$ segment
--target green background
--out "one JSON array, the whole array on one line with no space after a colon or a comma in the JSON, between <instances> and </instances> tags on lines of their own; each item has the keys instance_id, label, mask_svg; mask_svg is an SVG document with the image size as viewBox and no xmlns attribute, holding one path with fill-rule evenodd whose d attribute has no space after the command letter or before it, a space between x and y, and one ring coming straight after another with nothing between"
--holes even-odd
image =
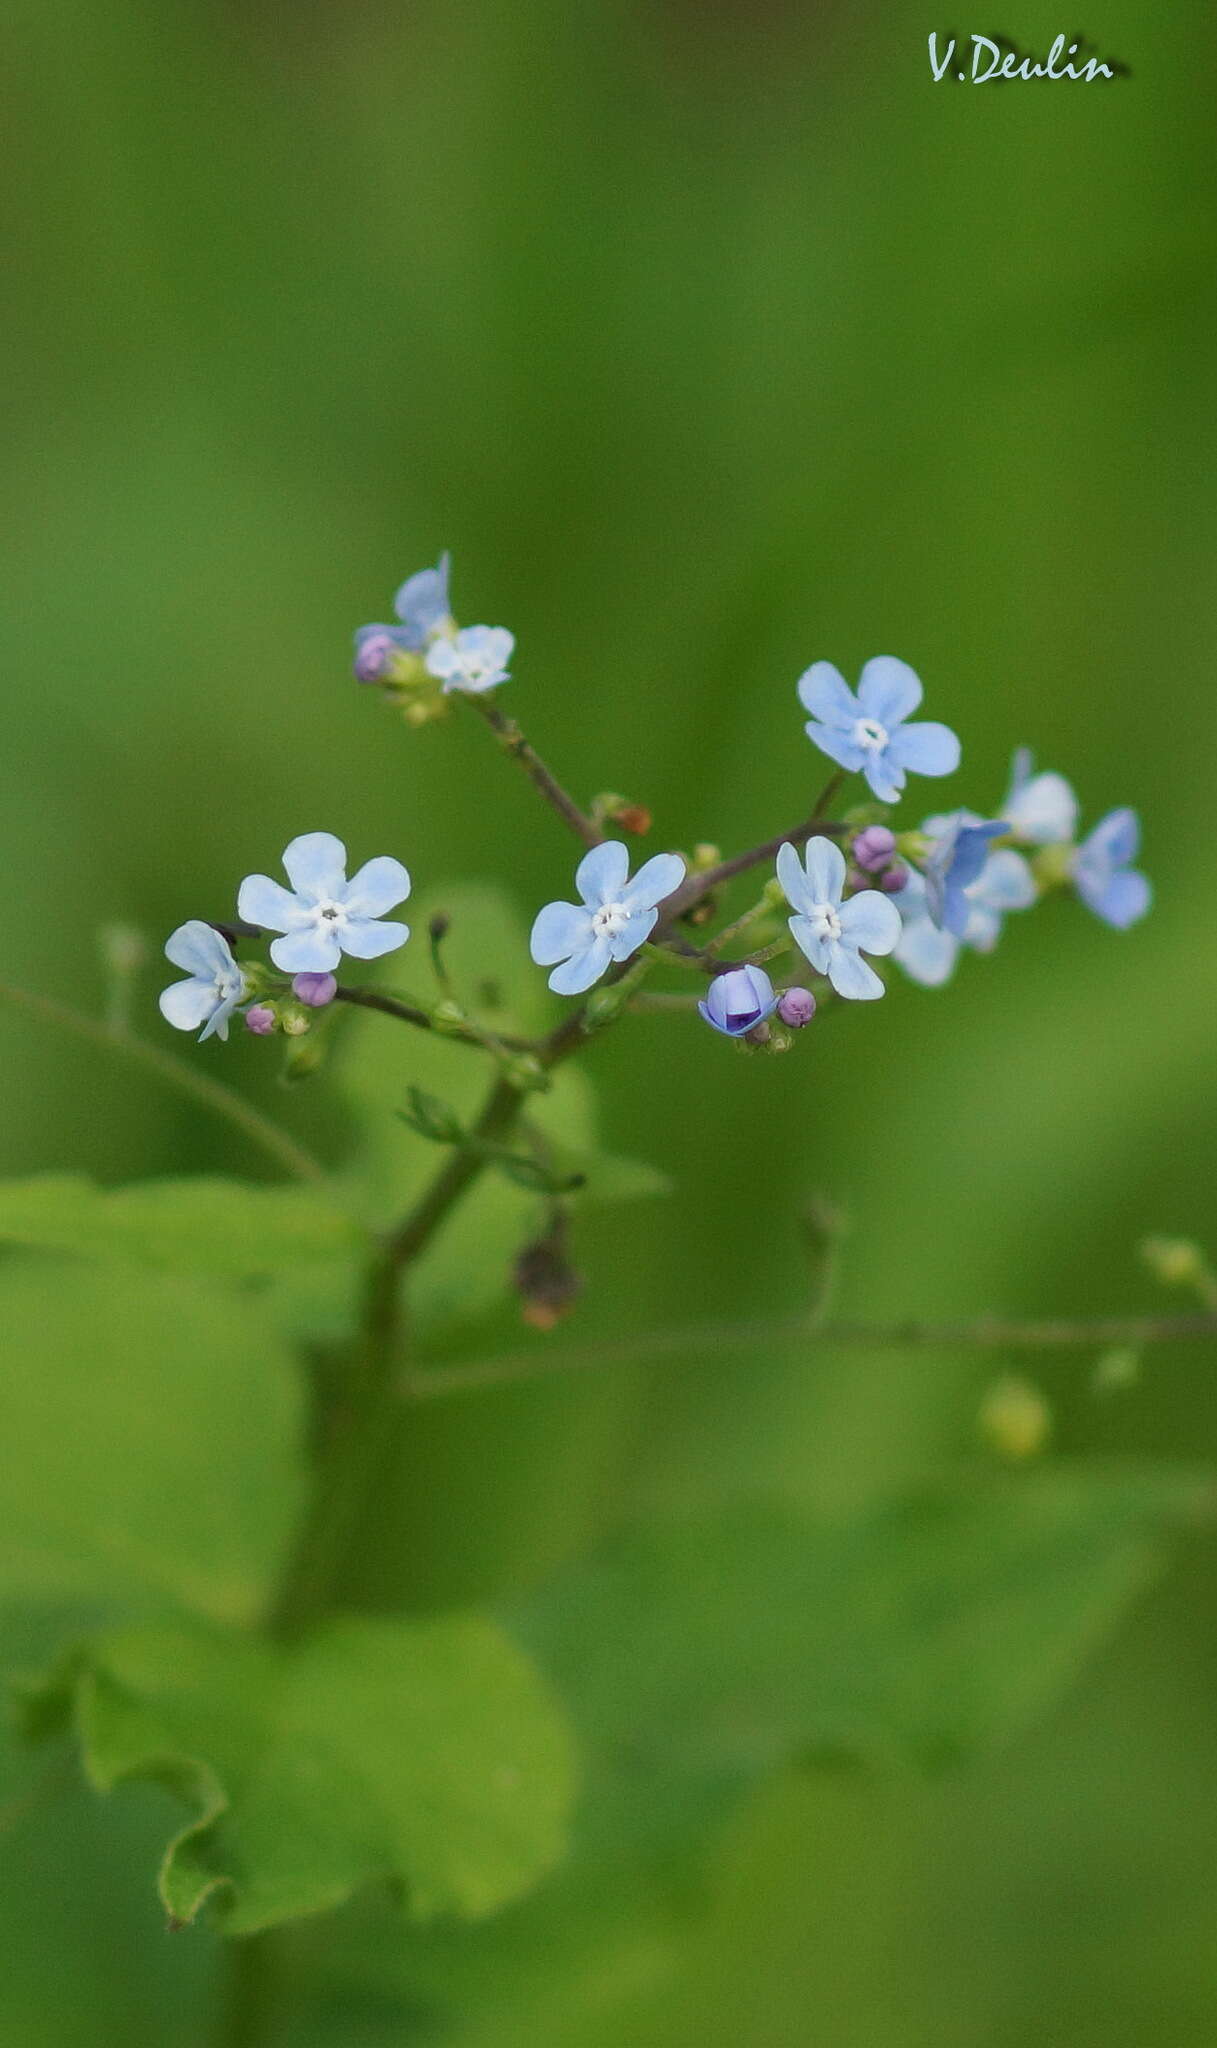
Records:
<instances>
[{"instance_id":1,"label":"green background","mask_svg":"<svg viewBox=\"0 0 1217 2048\"><path fill-rule=\"evenodd\" d=\"M10 285L1 830L7 883L5 978L96 1007L98 927L121 918L159 938L186 916L217 916L297 831L337 830L358 858L392 850L426 889L491 874L531 912L567 887L572 849L470 718L412 735L349 677L349 636L413 569L452 548L458 616L511 625L519 642L508 706L580 794L618 787L655 810L655 846L746 845L805 815L824 766L803 740L793 681L811 659L907 658L966 749L951 798L992 809L1018 742L1076 781L1089 822L1116 802L1140 808L1158 901L1147 925L1120 937L1064 901L1012 922L996 958L807 1034L788 1059L747 1062L684 1020L645 1019L595 1051L608 1141L673 1171L677 1200L594 1218L578 1247L589 1281L572 1338L789 1308L799 1299L798 1206L821 1189L854 1218L841 1304L852 1314L1116 1311L1154 1300L1133 1247L1151 1229L1217 1239L1212 1183L1216 972L1206 828L1215 745L1211 13L1107 1L1084 28L1132 71L1113 84L933 85L924 9L602 0L308 1L8 0L4 160ZM717 1852L696 1911L652 1947L605 1955L581 2017L533 2015L532 2046L831 2048L1200 2048L1217 2020L1213 1551L1201 1543L1048 1727L938 1786L790 1777L757 1801ZM851 1353L815 1366L776 1352L537 1387L429 1411L419 1430L414 1518L419 1600L522 1586L635 1505L703 1502L764 1482L835 1508L966 1449L991 1358ZM166 1809L151 1792L102 1817L81 1794L6 1843L0 2044L196 2043L210 1991L209 1937L163 1938L146 1874ZM4 1172L80 1167L103 1178L259 1165L225 1129L45 1027L0 1011ZM1063 1449L1217 1455L1212 1351L1156 1353L1133 1392L1096 1404L1084 1359L1044 1363ZM196 1054L333 1157L342 1139L331 1081L282 1097L267 1047L242 1037ZM1064 24L1041 11L997 24L1041 52ZM490 2016L467 2038L498 2048L517 2035ZM508 1315L477 1343L519 1342Z\"/></svg>"}]
</instances>

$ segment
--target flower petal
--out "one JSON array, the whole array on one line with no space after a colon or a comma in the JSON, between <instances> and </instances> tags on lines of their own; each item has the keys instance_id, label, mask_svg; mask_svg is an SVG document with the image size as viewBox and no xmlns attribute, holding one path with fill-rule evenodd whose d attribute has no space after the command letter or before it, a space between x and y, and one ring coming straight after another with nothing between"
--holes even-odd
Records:
<instances>
[{"instance_id":1,"label":"flower petal","mask_svg":"<svg viewBox=\"0 0 1217 2048\"><path fill-rule=\"evenodd\" d=\"M192 978L172 984L160 993L158 1004L161 1014L170 1025L179 1030L194 1030L204 1024L220 1003L213 979Z\"/></svg>"},{"instance_id":2,"label":"flower petal","mask_svg":"<svg viewBox=\"0 0 1217 2048\"><path fill-rule=\"evenodd\" d=\"M859 772L867 761L875 758L852 739L848 733L825 725L808 722L805 727L807 735L817 747L831 759L851 773Z\"/></svg>"},{"instance_id":3,"label":"flower petal","mask_svg":"<svg viewBox=\"0 0 1217 2048\"><path fill-rule=\"evenodd\" d=\"M678 856L670 853L657 855L648 860L624 890L621 900L630 911L649 910L675 891L684 880L686 871L685 862Z\"/></svg>"},{"instance_id":4,"label":"flower petal","mask_svg":"<svg viewBox=\"0 0 1217 2048\"><path fill-rule=\"evenodd\" d=\"M282 884L263 874L246 877L240 886L237 901L238 915L242 920L271 930L290 931L308 917L308 910Z\"/></svg>"},{"instance_id":5,"label":"flower petal","mask_svg":"<svg viewBox=\"0 0 1217 2048\"><path fill-rule=\"evenodd\" d=\"M846 862L843 851L831 840L819 834L808 842L805 851L805 866L808 888L813 902L819 904L835 904L840 902L846 878Z\"/></svg>"},{"instance_id":6,"label":"flower petal","mask_svg":"<svg viewBox=\"0 0 1217 2048\"><path fill-rule=\"evenodd\" d=\"M342 842L330 833L316 832L299 836L291 841L283 854L283 866L296 893L308 903L313 904L325 898L337 898L346 885L346 849Z\"/></svg>"},{"instance_id":7,"label":"flower petal","mask_svg":"<svg viewBox=\"0 0 1217 2048\"><path fill-rule=\"evenodd\" d=\"M972 891L972 904L983 909L1001 912L1029 907L1035 902L1037 895L1036 884L1029 864L1021 855L1009 848L1002 848L990 854Z\"/></svg>"},{"instance_id":8,"label":"flower petal","mask_svg":"<svg viewBox=\"0 0 1217 2048\"><path fill-rule=\"evenodd\" d=\"M918 677L908 664L894 657L882 656L868 660L862 671L857 696L866 715L889 729L903 723L920 704L923 696L923 688Z\"/></svg>"},{"instance_id":9,"label":"flower petal","mask_svg":"<svg viewBox=\"0 0 1217 2048\"><path fill-rule=\"evenodd\" d=\"M1091 890L1084 887L1081 873L1076 878L1077 891L1095 914L1116 929L1126 929L1146 914L1152 903L1152 889L1147 877L1137 870L1121 869L1109 875L1101 887Z\"/></svg>"},{"instance_id":10,"label":"flower petal","mask_svg":"<svg viewBox=\"0 0 1217 2048\"><path fill-rule=\"evenodd\" d=\"M1137 813L1130 808L1123 807L1107 813L1093 829L1079 849L1079 864L1092 859L1113 867L1126 865L1136 857L1140 842L1140 825Z\"/></svg>"},{"instance_id":11,"label":"flower petal","mask_svg":"<svg viewBox=\"0 0 1217 2048\"><path fill-rule=\"evenodd\" d=\"M1000 813L1008 821L1012 833L1025 842L1035 845L1069 843L1076 834L1078 818L1078 800L1071 786L1061 775L1050 772L1018 779L1018 756L1016 756L1010 791Z\"/></svg>"},{"instance_id":12,"label":"flower petal","mask_svg":"<svg viewBox=\"0 0 1217 2048\"><path fill-rule=\"evenodd\" d=\"M961 755L960 740L948 726L934 721L925 721L899 727L892 733L886 753L889 766L926 776L940 776L954 772L959 766Z\"/></svg>"},{"instance_id":13,"label":"flower petal","mask_svg":"<svg viewBox=\"0 0 1217 2048\"><path fill-rule=\"evenodd\" d=\"M356 917L341 927L338 936L340 949L352 958L369 960L381 957L405 944L410 936L410 928L401 922L381 921Z\"/></svg>"},{"instance_id":14,"label":"flower petal","mask_svg":"<svg viewBox=\"0 0 1217 2048\"><path fill-rule=\"evenodd\" d=\"M944 984L951 978L958 958L959 942L950 934L941 930L926 916L904 921L903 930L893 956L898 965L914 980L924 986L936 987Z\"/></svg>"},{"instance_id":15,"label":"flower petal","mask_svg":"<svg viewBox=\"0 0 1217 2048\"><path fill-rule=\"evenodd\" d=\"M211 925L201 920L190 920L175 930L165 944L164 951L170 962L190 974L211 982L217 974L234 967L233 955L227 942Z\"/></svg>"},{"instance_id":16,"label":"flower petal","mask_svg":"<svg viewBox=\"0 0 1217 2048\"><path fill-rule=\"evenodd\" d=\"M876 972L854 950L839 941L829 941L828 977L833 987L841 997L853 1000L874 1000L885 994L885 984Z\"/></svg>"},{"instance_id":17,"label":"flower petal","mask_svg":"<svg viewBox=\"0 0 1217 2048\"><path fill-rule=\"evenodd\" d=\"M346 885L341 898L349 916L360 918L377 918L409 897L411 889L410 877L404 865L393 857L382 856L371 859L362 866Z\"/></svg>"},{"instance_id":18,"label":"flower petal","mask_svg":"<svg viewBox=\"0 0 1217 2048\"><path fill-rule=\"evenodd\" d=\"M856 895L841 906L840 917L843 938L850 947L879 955L890 953L899 941L902 925L899 909L892 898L876 890L866 890Z\"/></svg>"},{"instance_id":19,"label":"flower petal","mask_svg":"<svg viewBox=\"0 0 1217 2048\"><path fill-rule=\"evenodd\" d=\"M575 875L576 886L585 902L595 908L620 899L626 885L629 867L629 853L625 844L617 841L607 841L591 849L580 862Z\"/></svg>"},{"instance_id":20,"label":"flower petal","mask_svg":"<svg viewBox=\"0 0 1217 2048\"><path fill-rule=\"evenodd\" d=\"M549 988L557 993L568 995L582 993L601 977L611 962L608 939L600 937L561 965L555 967L548 979Z\"/></svg>"},{"instance_id":21,"label":"flower petal","mask_svg":"<svg viewBox=\"0 0 1217 2048\"><path fill-rule=\"evenodd\" d=\"M815 971L822 974L827 972L831 942L805 917L794 915L787 922L796 944Z\"/></svg>"},{"instance_id":22,"label":"flower petal","mask_svg":"<svg viewBox=\"0 0 1217 2048\"><path fill-rule=\"evenodd\" d=\"M648 938L658 919L658 911L655 907L633 912L620 930L608 936L612 960L619 962L629 958Z\"/></svg>"},{"instance_id":23,"label":"flower petal","mask_svg":"<svg viewBox=\"0 0 1217 2048\"><path fill-rule=\"evenodd\" d=\"M812 718L837 731L850 730L861 714L857 700L834 665L826 661L819 661L810 666L800 677L796 686L799 699Z\"/></svg>"},{"instance_id":24,"label":"flower petal","mask_svg":"<svg viewBox=\"0 0 1217 2048\"><path fill-rule=\"evenodd\" d=\"M905 787L905 774L892 762L892 749L890 745L880 753L868 752L862 764L865 777L874 795L881 801L887 803L895 802Z\"/></svg>"},{"instance_id":25,"label":"flower petal","mask_svg":"<svg viewBox=\"0 0 1217 2048\"><path fill-rule=\"evenodd\" d=\"M422 647L428 634L449 612L448 583L451 557L445 551L437 567L416 572L400 586L394 599L394 609L410 636L410 645L416 649Z\"/></svg>"},{"instance_id":26,"label":"flower petal","mask_svg":"<svg viewBox=\"0 0 1217 2048\"><path fill-rule=\"evenodd\" d=\"M555 901L543 907L536 916L530 937L531 958L538 964L548 966L570 957L590 944L593 936L591 918L586 908L563 901Z\"/></svg>"},{"instance_id":27,"label":"flower petal","mask_svg":"<svg viewBox=\"0 0 1217 2048\"><path fill-rule=\"evenodd\" d=\"M800 855L792 843L786 841L778 850L776 864L777 877L789 904L794 910L809 911L814 901Z\"/></svg>"},{"instance_id":28,"label":"flower petal","mask_svg":"<svg viewBox=\"0 0 1217 2048\"><path fill-rule=\"evenodd\" d=\"M230 1019L243 997L243 990L238 990L217 1005L200 1035L199 1043L203 1043L215 1034L224 1042L228 1039Z\"/></svg>"},{"instance_id":29,"label":"flower petal","mask_svg":"<svg viewBox=\"0 0 1217 2048\"><path fill-rule=\"evenodd\" d=\"M309 926L272 941L269 957L285 973L310 972L331 972L340 964L341 948L331 929L322 930L319 926Z\"/></svg>"}]
</instances>

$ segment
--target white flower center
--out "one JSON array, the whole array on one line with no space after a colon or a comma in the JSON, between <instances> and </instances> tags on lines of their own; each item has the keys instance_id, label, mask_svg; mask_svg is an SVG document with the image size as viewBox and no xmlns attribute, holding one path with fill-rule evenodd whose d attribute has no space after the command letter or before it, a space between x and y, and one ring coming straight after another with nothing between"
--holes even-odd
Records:
<instances>
[{"instance_id":1,"label":"white flower center","mask_svg":"<svg viewBox=\"0 0 1217 2048\"><path fill-rule=\"evenodd\" d=\"M808 914L808 921L812 928L814 936L821 939L836 940L841 937L842 928L838 908L832 904L824 902L814 904Z\"/></svg>"},{"instance_id":2,"label":"white flower center","mask_svg":"<svg viewBox=\"0 0 1217 2048\"><path fill-rule=\"evenodd\" d=\"M889 731L878 721L867 718L861 718L855 722L852 736L855 744L870 752L881 752L889 743Z\"/></svg>"},{"instance_id":3,"label":"white flower center","mask_svg":"<svg viewBox=\"0 0 1217 2048\"><path fill-rule=\"evenodd\" d=\"M216 996L221 1003L240 997L244 990L244 978L239 968L222 968L215 976L214 985Z\"/></svg>"},{"instance_id":4,"label":"white flower center","mask_svg":"<svg viewBox=\"0 0 1217 2048\"><path fill-rule=\"evenodd\" d=\"M319 930L332 932L334 928L344 926L347 921L347 912L345 906L331 899L323 899L313 906L310 913L310 922Z\"/></svg>"},{"instance_id":5,"label":"white flower center","mask_svg":"<svg viewBox=\"0 0 1217 2048\"><path fill-rule=\"evenodd\" d=\"M596 936L612 938L622 931L629 920L631 914L625 905L619 902L604 905L592 914L592 928Z\"/></svg>"}]
</instances>

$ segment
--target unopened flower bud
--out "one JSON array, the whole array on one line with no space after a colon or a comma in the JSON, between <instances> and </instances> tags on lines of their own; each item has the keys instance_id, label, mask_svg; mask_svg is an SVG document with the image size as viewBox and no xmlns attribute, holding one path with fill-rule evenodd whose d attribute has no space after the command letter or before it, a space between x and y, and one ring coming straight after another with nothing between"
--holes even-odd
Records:
<instances>
[{"instance_id":1,"label":"unopened flower bud","mask_svg":"<svg viewBox=\"0 0 1217 2048\"><path fill-rule=\"evenodd\" d=\"M100 948L105 966L116 976L129 977L138 971L147 956L147 946L142 933L135 927L123 924L109 924L103 927L99 935Z\"/></svg>"},{"instance_id":2,"label":"unopened flower bud","mask_svg":"<svg viewBox=\"0 0 1217 2048\"><path fill-rule=\"evenodd\" d=\"M582 1289L583 1280L567 1256L564 1229L559 1225L547 1236L524 1247L514 1262L513 1281L522 1301L522 1319L541 1332L551 1330L572 1308Z\"/></svg>"},{"instance_id":3,"label":"unopened flower bud","mask_svg":"<svg viewBox=\"0 0 1217 2048\"><path fill-rule=\"evenodd\" d=\"M368 626L360 629L355 636L354 677L362 683L374 683L382 681L386 677L398 651L391 627Z\"/></svg>"},{"instance_id":4,"label":"unopened flower bud","mask_svg":"<svg viewBox=\"0 0 1217 2048\"><path fill-rule=\"evenodd\" d=\"M283 1031L287 1036L294 1038L305 1036L311 1029L311 1021L305 1010L294 1005L287 1005L280 1011L280 1024Z\"/></svg>"},{"instance_id":5,"label":"unopened flower bud","mask_svg":"<svg viewBox=\"0 0 1217 2048\"><path fill-rule=\"evenodd\" d=\"M442 912L437 912L429 919L428 930L430 939L434 942L439 943L446 937L451 925L451 920L449 914Z\"/></svg>"},{"instance_id":6,"label":"unopened flower bud","mask_svg":"<svg viewBox=\"0 0 1217 2048\"><path fill-rule=\"evenodd\" d=\"M854 840L852 850L853 859L858 867L869 873L878 873L891 857L896 845L896 836L887 826L876 824L867 826Z\"/></svg>"},{"instance_id":7,"label":"unopened flower bud","mask_svg":"<svg viewBox=\"0 0 1217 2048\"><path fill-rule=\"evenodd\" d=\"M245 1012L245 1024L248 1031L255 1035L269 1035L274 1032L276 1024L276 1011L271 1005L260 1004L252 1007Z\"/></svg>"},{"instance_id":8,"label":"unopened flower bud","mask_svg":"<svg viewBox=\"0 0 1217 2048\"><path fill-rule=\"evenodd\" d=\"M895 862L880 876L879 885L881 890L888 895L895 895L900 893L906 888L909 877L909 870L902 862Z\"/></svg>"},{"instance_id":9,"label":"unopened flower bud","mask_svg":"<svg viewBox=\"0 0 1217 2048\"><path fill-rule=\"evenodd\" d=\"M711 983L706 997L698 1006L701 1017L716 1030L735 1039L748 1035L753 1043L763 1042L756 1035L777 1006L778 1001L768 975L760 967L748 965L718 974Z\"/></svg>"},{"instance_id":10,"label":"unopened flower bud","mask_svg":"<svg viewBox=\"0 0 1217 2048\"><path fill-rule=\"evenodd\" d=\"M1020 1376L1007 1375L994 1382L983 1397L977 1419L981 1435L990 1447L1000 1455L1013 1461L1021 1461L1037 1455L1045 1446L1051 1433L1052 1417L1048 1402L1038 1387Z\"/></svg>"},{"instance_id":11,"label":"unopened flower bud","mask_svg":"<svg viewBox=\"0 0 1217 2048\"><path fill-rule=\"evenodd\" d=\"M333 1001L337 993L337 982L333 973L311 972L301 972L294 977L292 983L293 993L299 1001L312 1008L322 1008Z\"/></svg>"},{"instance_id":12,"label":"unopened flower bud","mask_svg":"<svg viewBox=\"0 0 1217 2048\"><path fill-rule=\"evenodd\" d=\"M693 847L690 864L692 872L703 872L718 866L722 860L721 850L716 844L702 841Z\"/></svg>"},{"instance_id":13,"label":"unopened flower bud","mask_svg":"<svg viewBox=\"0 0 1217 2048\"><path fill-rule=\"evenodd\" d=\"M533 1055L523 1054L511 1060L505 1068L505 1075L514 1087L523 1092L545 1092L552 1086L550 1074Z\"/></svg>"},{"instance_id":14,"label":"unopened flower bud","mask_svg":"<svg viewBox=\"0 0 1217 2048\"><path fill-rule=\"evenodd\" d=\"M814 994L806 988L795 986L784 991L778 1001L777 1015L785 1025L798 1029L807 1025L815 1015L817 1006Z\"/></svg>"}]
</instances>

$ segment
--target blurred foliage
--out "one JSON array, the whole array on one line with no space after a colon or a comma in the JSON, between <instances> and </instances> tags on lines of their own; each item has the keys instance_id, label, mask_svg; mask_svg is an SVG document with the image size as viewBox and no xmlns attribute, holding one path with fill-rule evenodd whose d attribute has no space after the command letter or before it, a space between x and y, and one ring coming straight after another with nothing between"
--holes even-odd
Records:
<instances>
[{"instance_id":1,"label":"blurred foliage","mask_svg":"<svg viewBox=\"0 0 1217 2048\"><path fill-rule=\"evenodd\" d=\"M13 903L3 977L99 1009L103 926L162 936L186 916L230 913L236 884L302 829L337 829L358 858L392 849L437 902L472 875L493 875L522 919L568 884L572 850L470 720L412 733L347 679L350 629L382 614L400 576L452 547L458 610L517 630L512 709L582 797L618 786L656 814L654 845L746 844L805 813L819 765L802 740L792 684L809 659L902 654L966 744L960 801L996 801L1016 742L1075 780L1090 819L1116 801L1140 807L1159 902L1147 925L1120 939L1064 904L1045 907L938 995L903 986L846 1029L812 1027L786 1059L747 1063L682 1020L648 1016L592 1050L601 1137L672 1175L672 1203L585 1208L574 1247L588 1288L555 1343L647 1330L686 1313L757 1316L800 1299L799 1210L821 1188L852 1208L844 1311L1118 1310L1146 1299L1132 1247L1150 1231L1214 1242L1214 998L1204 764L1217 743L1212 634L1212 13L1116 0L1084 27L1132 69L1116 86L933 87L918 9L559 0L310 0L287 12L258 0L10 0L4 157L8 243L4 832ZM1054 1717L938 1784L789 1771L750 1796L694 1871L631 1893L624 1915L513 2010L466 1994L468 2043L638 2047L975 2048L1193 2048L1213 2034L1214 1546L1204 1538ZM518 1601L635 1515L710 1515L745 1494L848 1520L968 1452L993 1361L952 1354L818 1356L789 1342L483 1393L419 1409L402 1455L393 1540L411 1606ZM165 1275L125 1278L6 1252L10 1665L36 1667L130 1601L150 1495L170 1595L239 1621L290 1511L294 1394L263 1304ZM181 1814L156 1787L132 1787L101 1810L56 1763L7 1761L0 2048L197 2048L217 2000L210 1934L164 1939L147 1874ZM240 1137L118 1062L0 1007L5 1173L148 1179L269 1170ZM291 2048L423 2040L446 2025L452 1977L498 1968L360 1907L298 1944L312 1992L283 2024ZM1217 1458L1212 1353L1153 1351L1134 1384L1096 1402L1086 1357L1041 1361L1062 1472L1121 1457ZM332 1161L345 1157L348 1059L286 1095L263 1043L194 1053ZM522 1341L510 1306L455 1300L432 1330L436 1359ZM364 1018L394 1091L437 1084L415 1044ZM273 1283L307 1325L336 1311L323 1273L302 1305L295 1276ZM149 1476L140 1446L150 1416L172 1459ZM523 1906L472 1939L509 1950ZM145 1029L158 1035L152 967L138 984ZM49 1505L62 1531L50 1562L37 1530ZM99 1527L111 1544L100 1579L85 1554ZM592 1143L586 1100L563 1140ZM46 1374L54 1350L94 1371Z\"/></svg>"}]
</instances>

